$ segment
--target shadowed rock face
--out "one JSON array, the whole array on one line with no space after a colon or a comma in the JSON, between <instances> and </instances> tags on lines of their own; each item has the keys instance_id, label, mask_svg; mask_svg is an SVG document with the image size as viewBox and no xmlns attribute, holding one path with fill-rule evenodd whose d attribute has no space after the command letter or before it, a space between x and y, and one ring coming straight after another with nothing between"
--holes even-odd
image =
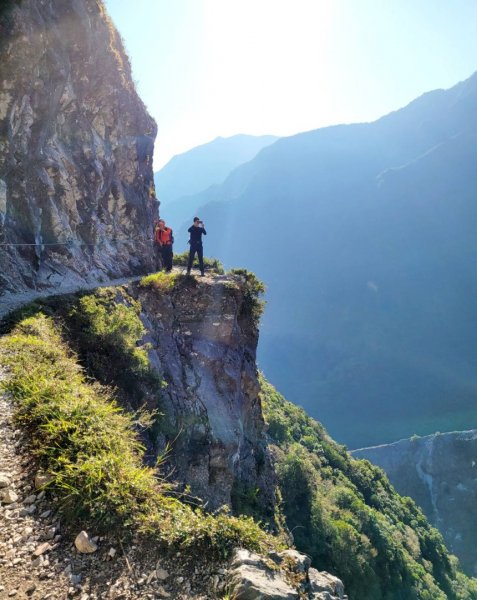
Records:
<instances>
[{"instance_id":1,"label":"shadowed rock face","mask_svg":"<svg viewBox=\"0 0 477 600\"><path fill-rule=\"evenodd\" d=\"M157 212L157 203L150 195L153 183L152 156L157 127L134 90L129 62L118 34L106 13L102 2L94 0L24 0L1 10L0 23L0 243L19 244L0 247L0 294L34 288L59 287L82 281L92 282L145 271L152 267L152 222Z\"/></svg>"},{"instance_id":2,"label":"shadowed rock face","mask_svg":"<svg viewBox=\"0 0 477 600\"><path fill-rule=\"evenodd\" d=\"M475 542L477 534L477 510L475 501L477 494L477 429L472 431L448 433L404 440L391 444L361 449L351 453L357 458L364 458L384 469L390 480L400 494L410 496L420 505L430 522L440 530L450 551L458 556L464 570L470 575L477 575L477 548Z\"/></svg>"},{"instance_id":3,"label":"shadowed rock face","mask_svg":"<svg viewBox=\"0 0 477 600\"><path fill-rule=\"evenodd\" d=\"M162 393L164 420L168 423L158 446L172 445L173 478L190 487L193 494L205 500L211 510L227 504L239 511L255 509L263 516L272 516L275 502L275 476L266 442L255 359L259 331L246 311L243 282L239 275L185 280L167 292L130 285L129 290L141 302L143 322L148 332L144 341L150 344L150 361L168 384Z\"/></svg>"}]
</instances>

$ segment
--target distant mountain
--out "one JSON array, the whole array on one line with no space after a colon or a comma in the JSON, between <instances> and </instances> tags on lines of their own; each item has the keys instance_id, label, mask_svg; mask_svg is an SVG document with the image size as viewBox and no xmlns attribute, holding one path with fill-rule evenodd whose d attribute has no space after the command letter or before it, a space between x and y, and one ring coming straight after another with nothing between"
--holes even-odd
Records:
<instances>
[{"instance_id":1,"label":"distant mountain","mask_svg":"<svg viewBox=\"0 0 477 600\"><path fill-rule=\"evenodd\" d=\"M477 507L475 501L477 494L477 430L439 434L421 438L415 437L391 444L361 449L352 454L357 458L364 458L384 469L399 493L412 498L420 505L430 522L440 530L450 551L458 557L463 568L470 575L475 576L477 572L477 548L475 542L477 534Z\"/></svg>"},{"instance_id":2,"label":"distant mountain","mask_svg":"<svg viewBox=\"0 0 477 600\"><path fill-rule=\"evenodd\" d=\"M275 142L278 138L274 136L235 135L227 138L219 137L210 142L194 148L182 154L174 156L161 170L155 173L155 183L157 195L164 207L183 197L196 194L215 184L219 184L223 182L233 169L243 163L253 159L262 148Z\"/></svg>"},{"instance_id":3,"label":"distant mountain","mask_svg":"<svg viewBox=\"0 0 477 600\"><path fill-rule=\"evenodd\" d=\"M178 236L181 225L190 224L201 205L209 200L213 187L222 183L236 167L253 159L262 148L275 142L279 138L272 136L261 136L238 135L228 138L218 138L211 142L195 148L183 154L174 157L165 167L155 174L155 183L157 195L161 202L161 215L174 230L177 250L182 252L186 247L188 236L185 232Z\"/></svg>"},{"instance_id":4,"label":"distant mountain","mask_svg":"<svg viewBox=\"0 0 477 600\"><path fill-rule=\"evenodd\" d=\"M247 265L267 283L269 303L264 318L259 353L261 367L275 384L323 422L335 438L353 448L390 441L411 435L477 427L477 139L477 74L451 89L427 93L406 107L372 123L330 127L282 139L261 151L255 159L237 168L224 183L200 195L202 217L207 225L206 254L219 256L228 266Z\"/></svg>"}]
</instances>

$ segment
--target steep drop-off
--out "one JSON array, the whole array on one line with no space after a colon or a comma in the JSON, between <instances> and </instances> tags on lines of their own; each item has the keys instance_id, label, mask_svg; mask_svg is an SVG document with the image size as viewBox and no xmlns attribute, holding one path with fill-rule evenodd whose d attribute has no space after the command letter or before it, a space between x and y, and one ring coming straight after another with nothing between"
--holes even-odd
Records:
<instances>
[{"instance_id":1,"label":"steep drop-off","mask_svg":"<svg viewBox=\"0 0 477 600\"><path fill-rule=\"evenodd\" d=\"M272 517L274 508L275 477L264 433L264 424L259 397L259 386L255 361L258 338L258 329L249 304L249 284L244 276L217 276L198 281L177 275L172 277L170 293L162 293L153 285L133 287L132 292L142 307L141 317L147 331L144 341L150 343L149 355L151 363L167 384L162 394L162 404L167 414L173 437L165 435L164 440L173 444L174 462L178 479L191 487L192 492L207 502L211 510L226 504L240 510L243 497L251 496L262 516Z\"/></svg>"},{"instance_id":2,"label":"steep drop-off","mask_svg":"<svg viewBox=\"0 0 477 600\"><path fill-rule=\"evenodd\" d=\"M472 431L437 434L421 438L416 437L391 444L361 449L352 453L358 458L365 458L384 469L390 480L399 493L413 498L422 509L431 523L440 530L450 550L458 556L464 569L471 575L477 575L477 550L475 542L477 534L477 512L475 500L477 493L477 431Z\"/></svg>"},{"instance_id":3,"label":"steep drop-off","mask_svg":"<svg viewBox=\"0 0 477 600\"><path fill-rule=\"evenodd\" d=\"M134 89L129 62L118 34L106 13L102 2L95 0L35 1L3 2L0 22L0 294L35 288L58 287L144 272L153 268L151 225L158 205L151 193L153 186L152 158L156 126Z\"/></svg>"},{"instance_id":4,"label":"steep drop-off","mask_svg":"<svg viewBox=\"0 0 477 600\"><path fill-rule=\"evenodd\" d=\"M47 313L54 320L92 378L115 388L118 400L127 410L136 410L142 405L160 411L152 428L141 433L150 465L170 443L170 450L159 471L186 493L181 500L214 509L225 503L237 514L250 514L271 525L276 532L285 518L298 549L310 554L313 565L343 579L350 600L450 600L477 598L477 586L461 574L456 559L450 555L438 531L433 528L411 499L399 497L381 470L364 461L357 461L331 439L322 426L277 393L269 384L258 378L255 362L260 285L251 274L241 273L208 276L197 280L176 273L151 275L138 284L45 300L27 308L27 314ZM185 518L175 536L205 536L200 522L192 526ZM228 524L217 527L211 520L212 536L228 536ZM26 314L12 316L6 330ZM26 332L33 326L22 325Z\"/></svg>"},{"instance_id":5,"label":"steep drop-off","mask_svg":"<svg viewBox=\"0 0 477 600\"><path fill-rule=\"evenodd\" d=\"M263 379L261 397L273 451L286 521L294 536L297 547L311 556L316 567L339 573L351 598L373 600L449 599L477 595L476 581L467 580L458 570L457 560L450 555L439 532L431 526L418 506L409 498L400 496L392 486L382 470L363 460L354 460L346 450L331 439L322 425L310 417L300 408L287 401Z\"/></svg>"},{"instance_id":6,"label":"steep drop-off","mask_svg":"<svg viewBox=\"0 0 477 600\"><path fill-rule=\"evenodd\" d=\"M452 88L428 93L404 108L374 122L324 128L280 140L260 152L255 159L235 170L223 184L210 190L200 200L209 202L199 213L207 225L206 251L221 258L226 266L245 265L266 282L269 293L259 349L259 362L274 385L324 423L334 438L352 448L386 443L412 435L476 427L477 359L476 271L477 181L477 74ZM247 239L241 240L240 227L244 226Z\"/></svg>"}]
</instances>

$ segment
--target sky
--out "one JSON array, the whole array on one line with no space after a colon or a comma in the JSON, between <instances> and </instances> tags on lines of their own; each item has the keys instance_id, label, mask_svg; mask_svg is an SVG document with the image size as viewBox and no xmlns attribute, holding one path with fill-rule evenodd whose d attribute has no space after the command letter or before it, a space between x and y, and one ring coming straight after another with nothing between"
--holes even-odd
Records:
<instances>
[{"instance_id":1,"label":"sky","mask_svg":"<svg viewBox=\"0 0 477 600\"><path fill-rule=\"evenodd\" d=\"M158 125L154 169L158 170L174 156L220 136L226 137L240 133L285 136L333 124L371 121L403 106L426 91L449 87L477 72L477 0L134 0L105 0L108 10L123 38L132 63L133 75L140 94Z\"/></svg>"}]
</instances>

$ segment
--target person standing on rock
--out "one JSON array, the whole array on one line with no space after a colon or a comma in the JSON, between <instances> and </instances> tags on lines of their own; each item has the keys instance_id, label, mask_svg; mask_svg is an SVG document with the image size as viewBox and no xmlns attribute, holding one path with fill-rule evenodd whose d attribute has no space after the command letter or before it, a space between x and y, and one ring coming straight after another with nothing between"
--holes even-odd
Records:
<instances>
[{"instance_id":1,"label":"person standing on rock","mask_svg":"<svg viewBox=\"0 0 477 600\"><path fill-rule=\"evenodd\" d=\"M190 247L187 271L187 275L190 275L191 270L195 255L197 253L201 275L204 276L203 250L202 239L202 235L207 235L204 224L198 217L194 217L193 224L188 230L190 237L189 241Z\"/></svg>"},{"instance_id":2,"label":"person standing on rock","mask_svg":"<svg viewBox=\"0 0 477 600\"><path fill-rule=\"evenodd\" d=\"M162 262L166 272L170 272L172 270L173 262L173 244L174 240L173 235L173 230L169 227L167 227L164 220L160 218L155 229L155 241L160 249Z\"/></svg>"}]
</instances>

